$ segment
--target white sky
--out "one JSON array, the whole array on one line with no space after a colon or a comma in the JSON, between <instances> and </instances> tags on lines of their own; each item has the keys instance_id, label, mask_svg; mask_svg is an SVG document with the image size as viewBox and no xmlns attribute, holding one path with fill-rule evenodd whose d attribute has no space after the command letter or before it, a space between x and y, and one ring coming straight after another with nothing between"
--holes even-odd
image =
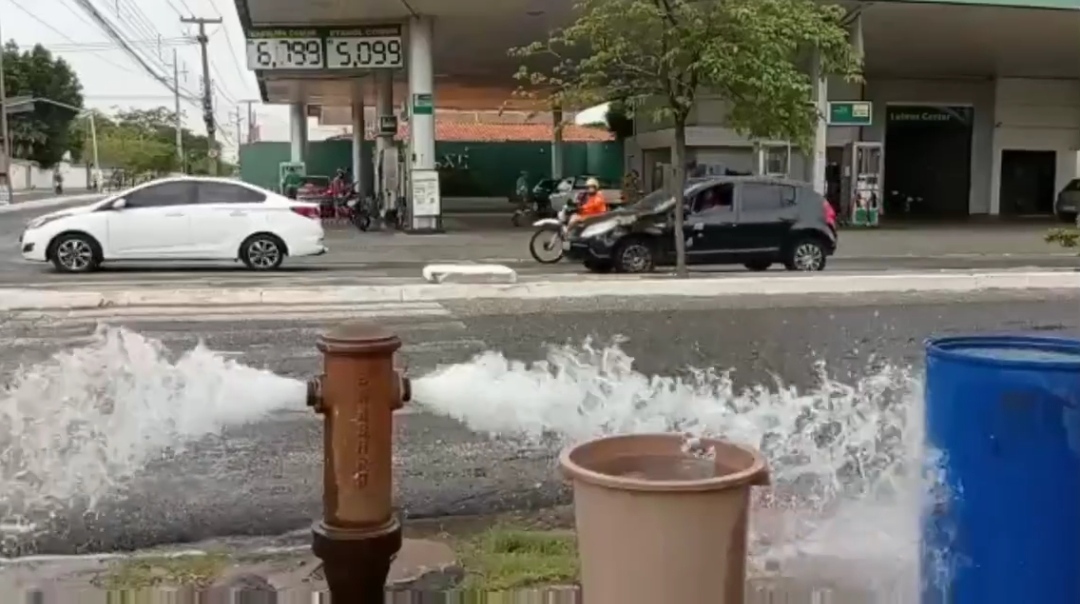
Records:
<instances>
[{"instance_id":1,"label":"white sky","mask_svg":"<svg viewBox=\"0 0 1080 604\"><path fill-rule=\"evenodd\" d=\"M238 109L242 118L241 131L247 137L247 107L241 101L256 100L255 112L265 139L268 132L288 132L288 109L284 106L261 106L255 76L246 68L245 42L233 0L84 0L92 5L117 27L122 34L158 73L172 79L173 50L177 51L180 67L180 86L196 96L201 93L201 71L199 47L193 38L198 28L180 22L180 15L224 19L224 25L207 25L216 117L226 158L235 158L237 137L236 117ZM148 109L163 105L172 109L175 101L169 89L152 78L95 23L77 0L0 0L0 37L5 41L13 39L23 48L41 43L71 64L82 83L86 106L112 112L116 107ZM200 134L206 134L199 102L181 100L181 107L187 127ZM181 41L184 36L192 38L190 42Z\"/></svg>"}]
</instances>

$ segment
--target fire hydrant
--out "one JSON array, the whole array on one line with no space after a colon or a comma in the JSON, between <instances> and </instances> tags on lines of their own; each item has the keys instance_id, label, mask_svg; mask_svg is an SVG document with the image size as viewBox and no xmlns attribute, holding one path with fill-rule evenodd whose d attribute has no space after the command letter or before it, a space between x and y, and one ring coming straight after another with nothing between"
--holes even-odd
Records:
<instances>
[{"instance_id":1,"label":"fire hydrant","mask_svg":"<svg viewBox=\"0 0 1080 604\"><path fill-rule=\"evenodd\" d=\"M313 552L322 562L333 602L364 604L383 602L385 585L392 561L402 546L402 527L392 504L392 464L393 412L411 397L410 383L394 368L394 354L402 345L395 334L381 327L362 323L349 323L330 330L319 339L317 347L324 355L324 373L308 383L308 405L324 416L324 436L323 519L313 527Z\"/></svg>"}]
</instances>

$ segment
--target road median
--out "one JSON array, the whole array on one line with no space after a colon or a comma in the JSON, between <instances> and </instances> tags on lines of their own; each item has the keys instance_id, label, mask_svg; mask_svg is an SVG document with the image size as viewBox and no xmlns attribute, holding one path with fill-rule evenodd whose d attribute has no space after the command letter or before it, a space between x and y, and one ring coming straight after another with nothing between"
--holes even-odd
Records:
<instances>
[{"instance_id":1,"label":"road median","mask_svg":"<svg viewBox=\"0 0 1080 604\"><path fill-rule=\"evenodd\" d=\"M913 273L846 275L819 274L788 276L718 276L680 279L669 276L608 276L597 278L542 280L509 284L485 283L418 283L345 286L206 288L100 288L14 288L0 289L0 311L49 310L167 306L304 305L309 306L380 302L434 302L479 299L510 299L531 300L610 297L665 297L792 296L830 294L946 292L966 293L993 290L1080 290L1080 273L1070 271Z\"/></svg>"}]
</instances>

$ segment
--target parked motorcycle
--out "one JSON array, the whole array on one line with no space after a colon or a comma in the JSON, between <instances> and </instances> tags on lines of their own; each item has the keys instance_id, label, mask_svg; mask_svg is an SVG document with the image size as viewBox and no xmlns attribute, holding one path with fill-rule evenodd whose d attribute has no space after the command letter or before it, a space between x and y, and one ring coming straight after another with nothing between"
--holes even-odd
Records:
<instances>
[{"instance_id":1,"label":"parked motorcycle","mask_svg":"<svg viewBox=\"0 0 1080 604\"><path fill-rule=\"evenodd\" d=\"M534 199L529 201L528 206L516 208L511 219L514 227L522 226L527 220L535 222L540 219L549 219L557 217L557 212L551 207L550 202L539 201Z\"/></svg>"},{"instance_id":2,"label":"parked motorcycle","mask_svg":"<svg viewBox=\"0 0 1080 604\"><path fill-rule=\"evenodd\" d=\"M551 264L559 262L564 254L563 246L570 218L578 211L578 202L571 197L554 218L542 218L534 222L533 226L537 228L530 241L530 253L537 262L544 264Z\"/></svg>"}]
</instances>

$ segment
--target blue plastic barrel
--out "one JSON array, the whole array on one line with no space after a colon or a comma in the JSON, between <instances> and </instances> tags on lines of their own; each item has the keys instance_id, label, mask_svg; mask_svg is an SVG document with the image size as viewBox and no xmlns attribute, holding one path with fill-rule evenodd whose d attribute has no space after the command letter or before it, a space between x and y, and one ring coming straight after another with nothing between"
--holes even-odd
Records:
<instances>
[{"instance_id":1,"label":"blue plastic barrel","mask_svg":"<svg viewBox=\"0 0 1080 604\"><path fill-rule=\"evenodd\" d=\"M1080 604L1080 341L1035 337L990 336L943 338L926 342L925 421L927 449L940 454L941 481L923 511L921 556L922 604Z\"/></svg>"}]
</instances>

